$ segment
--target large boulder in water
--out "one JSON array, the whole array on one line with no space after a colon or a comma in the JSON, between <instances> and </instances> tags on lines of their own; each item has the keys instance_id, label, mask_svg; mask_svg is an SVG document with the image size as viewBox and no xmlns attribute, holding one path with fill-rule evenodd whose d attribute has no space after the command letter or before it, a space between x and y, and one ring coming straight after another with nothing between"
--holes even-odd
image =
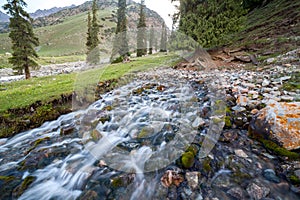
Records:
<instances>
[{"instance_id":1,"label":"large boulder in water","mask_svg":"<svg viewBox=\"0 0 300 200\"><path fill-rule=\"evenodd\" d=\"M251 134L255 136L262 136L273 141L281 146L282 146L288 150L294 150L300 148L300 102L287 103L285 102L278 102L271 100L265 108L259 111L252 121L250 126L251 130Z\"/></svg>"}]
</instances>

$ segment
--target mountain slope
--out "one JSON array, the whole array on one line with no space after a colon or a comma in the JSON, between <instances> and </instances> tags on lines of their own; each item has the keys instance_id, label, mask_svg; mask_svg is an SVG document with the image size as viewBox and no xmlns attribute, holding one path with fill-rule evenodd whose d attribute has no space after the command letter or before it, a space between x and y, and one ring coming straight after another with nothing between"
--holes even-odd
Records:
<instances>
[{"instance_id":1,"label":"mountain slope","mask_svg":"<svg viewBox=\"0 0 300 200\"><path fill-rule=\"evenodd\" d=\"M0 11L0 22L9 22L9 16L4 13Z\"/></svg>"},{"instance_id":2,"label":"mountain slope","mask_svg":"<svg viewBox=\"0 0 300 200\"><path fill-rule=\"evenodd\" d=\"M42 17L45 17L58 12L62 10L75 7L75 5L70 5L72 6L60 7L54 7L50 9L45 9L41 10L39 9L33 13L30 13L30 16L34 19Z\"/></svg>"},{"instance_id":3,"label":"mountain slope","mask_svg":"<svg viewBox=\"0 0 300 200\"><path fill-rule=\"evenodd\" d=\"M235 47L244 47L250 51L260 54L276 54L294 49L300 46L300 0L274 0L269 3L261 7L255 9L248 14L248 20L247 25L242 32L237 34L232 46Z\"/></svg>"},{"instance_id":4,"label":"mountain slope","mask_svg":"<svg viewBox=\"0 0 300 200\"><path fill-rule=\"evenodd\" d=\"M39 56L55 56L78 55L85 54L86 50L85 44L86 40L87 24L87 13L91 6L91 2L87 2L79 6L62 10L58 12L42 18L36 19L44 22L37 26L42 26L35 29L35 32L40 40L40 45L37 49ZM100 1L99 5L100 9L98 13L98 19L100 23L100 42L102 42L101 49L102 47L102 54L106 52L111 48L111 44L110 40L114 35L117 18L116 20L117 1L113 0L109 1L105 0L106 1ZM129 5L128 14L128 30L136 30L136 25L138 20L139 4L133 2ZM156 12L146 9L147 25L148 26L154 25L156 27L161 27L163 20ZM10 41L7 33L5 34L0 34L0 41L1 45L0 49L0 53L10 52ZM46 24L52 24L47 26L43 26Z\"/></svg>"}]
</instances>

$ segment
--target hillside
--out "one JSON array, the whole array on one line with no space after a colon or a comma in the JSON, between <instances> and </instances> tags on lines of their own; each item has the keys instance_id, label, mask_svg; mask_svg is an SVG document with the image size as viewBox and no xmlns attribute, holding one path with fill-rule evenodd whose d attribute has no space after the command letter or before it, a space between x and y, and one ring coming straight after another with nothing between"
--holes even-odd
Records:
<instances>
[{"instance_id":1,"label":"hillside","mask_svg":"<svg viewBox=\"0 0 300 200\"><path fill-rule=\"evenodd\" d=\"M234 41L231 47L235 48L238 47L242 47L246 50L250 52L258 54L263 56L278 55L279 53L286 52L290 50L294 49L300 46L300 0L274 0L266 5L255 9L247 15L248 20L245 28L242 32L235 35Z\"/></svg>"},{"instance_id":2,"label":"hillside","mask_svg":"<svg viewBox=\"0 0 300 200\"><path fill-rule=\"evenodd\" d=\"M87 13L91 6L91 2L88 1L82 5L65 9L45 17L37 18L34 23L36 27L35 32L40 40L40 45L37 49L39 55L48 57L57 56L81 55L85 54L86 49L85 45L87 28ZM116 20L117 0L112 0L110 1L99 1L99 10L98 15L101 28L100 32L100 36L103 48L102 50L102 54L106 52L111 48L110 44L111 44L110 40L114 34L117 18ZM128 28L130 30L136 30L139 8L140 5L130 0L128 7ZM160 28L164 20L155 12L146 8L147 25L149 26L153 25ZM7 33L0 34L0 41L1 45L0 54L7 52L10 52L10 40Z\"/></svg>"}]
</instances>

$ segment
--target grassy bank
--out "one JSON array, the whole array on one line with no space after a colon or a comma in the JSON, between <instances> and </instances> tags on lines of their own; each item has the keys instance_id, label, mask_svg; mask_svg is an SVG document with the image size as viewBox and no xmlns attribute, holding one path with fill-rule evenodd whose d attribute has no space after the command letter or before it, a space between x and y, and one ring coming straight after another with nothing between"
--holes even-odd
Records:
<instances>
[{"instance_id":1,"label":"grassy bank","mask_svg":"<svg viewBox=\"0 0 300 200\"><path fill-rule=\"evenodd\" d=\"M0 137L10 137L22 131L39 126L46 121L55 119L60 115L71 111L72 95L74 91L78 94L83 91L88 91L95 92L96 85L100 82L104 82L110 80L118 80L123 76L131 72L141 71L161 66L168 66L178 60L178 56L173 55L157 54L155 55L134 59L129 63L112 64L107 66L100 66L91 70L79 73L65 74L61 75L36 78L16 82L1 84L0 87ZM94 101L95 97L93 94L88 102ZM82 94L87 96L90 94Z\"/></svg>"},{"instance_id":2,"label":"grassy bank","mask_svg":"<svg viewBox=\"0 0 300 200\"><path fill-rule=\"evenodd\" d=\"M100 81L105 81L111 79L116 79L131 71L137 71L144 70L155 67L168 64L177 58L173 55L166 55L159 54L132 60L130 63L126 63L112 64L108 66L103 66L84 72L77 74L74 73L70 74L64 74L56 76L52 76L36 78L9 83L0 84L1 89L0 96L0 112L3 112L9 109L21 108L22 107L27 106L37 101L46 101L57 98L62 94L71 94L77 82L84 83L86 86L95 84Z\"/></svg>"}]
</instances>

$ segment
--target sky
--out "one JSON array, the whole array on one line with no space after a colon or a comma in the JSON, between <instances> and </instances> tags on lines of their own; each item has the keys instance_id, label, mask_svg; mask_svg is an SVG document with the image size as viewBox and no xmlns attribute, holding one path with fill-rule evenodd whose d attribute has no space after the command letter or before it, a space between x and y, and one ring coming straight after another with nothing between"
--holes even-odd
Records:
<instances>
[{"instance_id":1,"label":"sky","mask_svg":"<svg viewBox=\"0 0 300 200\"><path fill-rule=\"evenodd\" d=\"M26 4L27 2L27 7L26 11L29 12L34 12L39 9L43 10L44 9L49 9L53 7L60 7L69 6L73 4L78 5L82 4L83 3L88 0L25 0ZM175 11L175 6L171 4L171 0L145 0L146 6L151 9L155 11L163 17L167 24L170 29L172 25L172 19L167 15L171 14L172 15ZM6 2L6 0L0 0L0 2L1 8ZM133 0L136 2L140 2L140 0ZM3 11L2 8L1 11Z\"/></svg>"}]
</instances>

